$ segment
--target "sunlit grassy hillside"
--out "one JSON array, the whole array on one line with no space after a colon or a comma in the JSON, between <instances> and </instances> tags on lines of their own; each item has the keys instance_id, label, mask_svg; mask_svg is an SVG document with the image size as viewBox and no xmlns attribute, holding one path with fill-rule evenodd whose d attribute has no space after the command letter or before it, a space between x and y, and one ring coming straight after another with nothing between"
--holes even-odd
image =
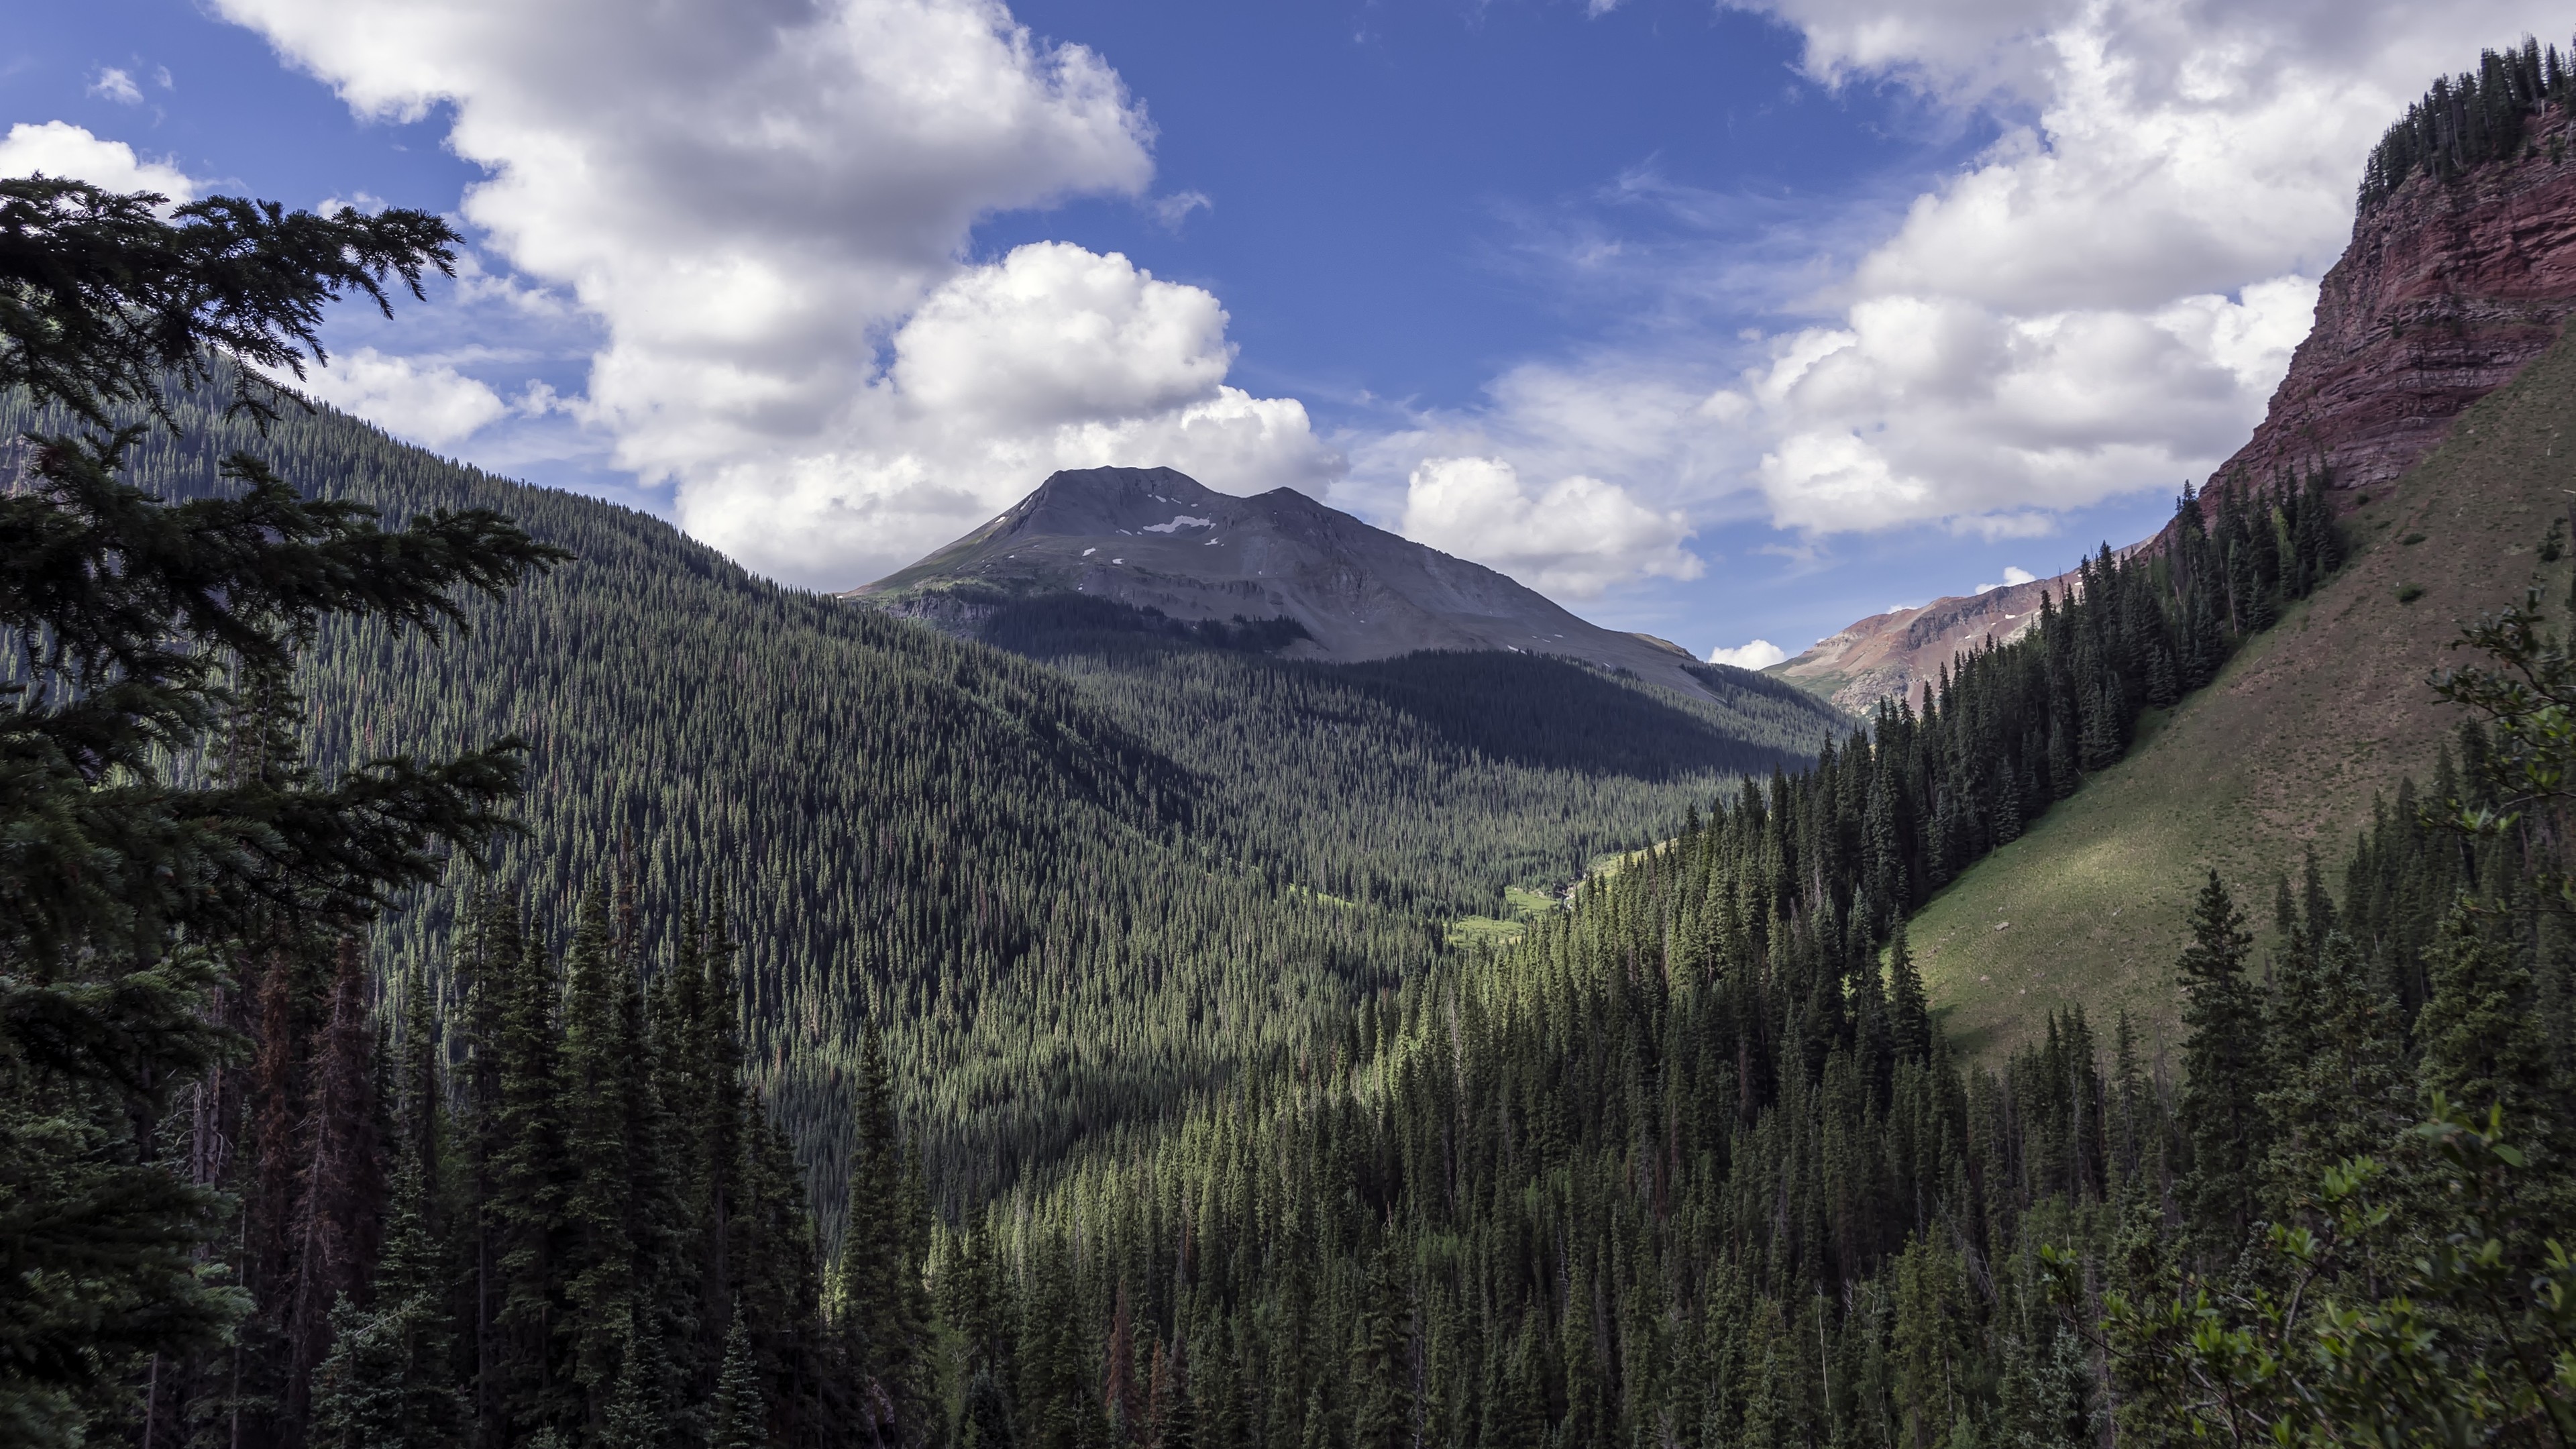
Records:
<instances>
[{"instance_id":1,"label":"sunlit grassy hillside","mask_svg":"<svg viewBox=\"0 0 2576 1449\"><path fill-rule=\"evenodd\" d=\"M2576 411L2576 345L2564 342L2462 418L2449 441L2394 485L2378 488L2345 521L2355 557L2340 576L2243 649L2215 683L2146 725L2129 756L2050 811L2026 836L1985 858L1919 913L1912 931L1931 994L1963 1046L1986 1057L2044 1029L2046 1009L2080 1002L2103 1023L2124 1007L2150 1036L2176 1037L2171 963L2184 935L2183 915L2205 865L2216 865L2254 916L2267 923L2275 874L2298 871L2301 849L2312 842L2335 882L2355 831L2405 774L2429 778L2439 739L2459 718L2425 684L2464 622L2541 582L2555 605L2567 595L2569 562L2542 565L2537 550L2551 523L2576 505L2576 455L2560 451Z\"/></svg>"}]
</instances>

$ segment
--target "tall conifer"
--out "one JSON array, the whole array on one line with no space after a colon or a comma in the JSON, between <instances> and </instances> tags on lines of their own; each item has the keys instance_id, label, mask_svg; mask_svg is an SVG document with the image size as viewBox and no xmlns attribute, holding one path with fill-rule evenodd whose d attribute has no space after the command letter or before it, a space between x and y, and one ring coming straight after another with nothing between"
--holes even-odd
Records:
<instances>
[{"instance_id":1,"label":"tall conifer","mask_svg":"<svg viewBox=\"0 0 2576 1449\"><path fill-rule=\"evenodd\" d=\"M2265 1044L2262 989L2247 978L2246 959L2252 940L2231 897L2214 870L2209 872L2190 916L2192 940L2178 958L2177 971L2185 997L2182 1017L2189 1032L2179 1116L2190 1147L2191 1165L2183 1190L2196 1242L2211 1259L2231 1258L2260 1214L2257 1169L2269 1151L2268 1125L2258 1100L2271 1081Z\"/></svg>"}]
</instances>

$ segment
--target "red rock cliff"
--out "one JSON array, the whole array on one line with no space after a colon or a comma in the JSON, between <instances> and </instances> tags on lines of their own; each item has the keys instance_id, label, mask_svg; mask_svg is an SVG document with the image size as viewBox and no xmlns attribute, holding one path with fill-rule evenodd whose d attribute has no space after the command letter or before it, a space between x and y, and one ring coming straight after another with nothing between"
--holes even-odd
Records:
<instances>
[{"instance_id":1,"label":"red rock cliff","mask_svg":"<svg viewBox=\"0 0 2576 1449\"><path fill-rule=\"evenodd\" d=\"M2489 163L2450 183L2419 174L2357 218L2351 244L2322 281L2315 321L2250 441L2212 475L2213 483L2241 471L2254 482L2328 465L2342 495L2401 475L2444 437L2454 418L2545 351L2576 306L2576 120L2556 114L2533 126L2522 159ZM1940 666L1986 638L2008 639L2030 625L2041 589L2061 594L2070 580L2064 576L1981 596L1957 597L1860 621L1770 671L1818 690L1857 714L1936 675Z\"/></svg>"},{"instance_id":2,"label":"red rock cliff","mask_svg":"<svg viewBox=\"0 0 2576 1449\"><path fill-rule=\"evenodd\" d=\"M2439 441L2457 414L2507 381L2549 346L2576 303L2576 158L2567 118L2555 115L2533 129L2524 159L2488 164L2449 184L2420 174L2357 219L2351 244L2321 283L2316 319L2250 442L2212 476L2269 480L2286 467L2306 472L2325 462L2342 490L2396 478Z\"/></svg>"}]
</instances>

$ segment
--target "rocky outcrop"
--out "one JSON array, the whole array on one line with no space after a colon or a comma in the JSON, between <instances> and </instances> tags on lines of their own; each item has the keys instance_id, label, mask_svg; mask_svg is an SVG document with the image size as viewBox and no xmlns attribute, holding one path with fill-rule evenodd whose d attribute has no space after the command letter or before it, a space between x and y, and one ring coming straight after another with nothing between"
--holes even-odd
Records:
<instances>
[{"instance_id":1,"label":"rocky outcrop","mask_svg":"<svg viewBox=\"0 0 2576 1449\"><path fill-rule=\"evenodd\" d=\"M2551 345L2576 305L2576 118L2554 112L2531 127L2523 156L2479 167L2452 181L2417 174L2359 215L2347 251L2322 281L2315 320L2250 441L2212 475L2212 484L2239 476L2258 485L2327 468L2341 498L2403 474L2443 438L2460 412L2510 380ZM1866 618L1770 670L1856 713L1920 685L1966 648L2015 635L2034 620L2040 591L2061 595L2075 578L2068 576Z\"/></svg>"},{"instance_id":2,"label":"rocky outcrop","mask_svg":"<svg viewBox=\"0 0 2576 1449\"><path fill-rule=\"evenodd\" d=\"M2315 321L2251 440L2212 477L2270 481L2286 470L2306 474L2325 464L2338 490L2356 490L2399 476L2441 439L2459 412L2508 381L2549 346L2576 303L2576 157L2569 117L2555 113L2532 128L2523 157L2482 166L2453 182L2418 174L2357 218L2352 243L2322 281Z\"/></svg>"},{"instance_id":3,"label":"rocky outcrop","mask_svg":"<svg viewBox=\"0 0 2576 1449\"><path fill-rule=\"evenodd\" d=\"M1936 678L1940 667L1968 649L2017 637L2037 621L2041 593L2061 598L2076 578L2072 575L1997 588L1978 594L1941 599L1917 608L1892 611L1860 620L1801 654L1766 671L1822 695L1847 712L1866 715L1881 700L1912 693L1922 682Z\"/></svg>"}]
</instances>

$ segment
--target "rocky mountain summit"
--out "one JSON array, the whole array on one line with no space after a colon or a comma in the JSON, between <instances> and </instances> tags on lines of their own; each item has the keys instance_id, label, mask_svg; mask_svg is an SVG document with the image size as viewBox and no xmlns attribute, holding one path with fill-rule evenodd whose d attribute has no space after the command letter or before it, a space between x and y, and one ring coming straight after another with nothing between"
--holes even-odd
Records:
<instances>
[{"instance_id":1,"label":"rocky mountain summit","mask_svg":"<svg viewBox=\"0 0 2576 1449\"><path fill-rule=\"evenodd\" d=\"M2362 206L2347 250L2322 281L2315 320L2250 440L2208 480L2275 486L2283 476L2327 472L2341 506L2407 471L2447 436L2460 413L2510 381L2557 339L2576 302L2576 119L2554 109L2533 125L2517 158L2485 163L2454 177L2420 172ZM2073 574L1863 618L1770 670L1856 713L1919 686L1967 648L2013 637L2035 620L2040 592L2062 597Z\"/></svg>"},{"instance_id":2,"label":"rocky mountain summit","mask_svg":"<svg viewBox=\"0 0 2576 1449\"><path fill-rule=\"evenodd\" d=\"M1383 531L1285 487L1249 498L1222 494L1173 469L1109 467L1058 472L1000 517L904 569L843 596L966 634L1001 604L1058 593L1106 599L1182 621L1290 620L1305 633L1286 653L1339 661L1371 660L1428 650L1510 651L1571 659L1692 695L1705 695L1700 673L1714 669L1668 641L1602 629L1498 572Z\"/></svg>"}]
</instances>

